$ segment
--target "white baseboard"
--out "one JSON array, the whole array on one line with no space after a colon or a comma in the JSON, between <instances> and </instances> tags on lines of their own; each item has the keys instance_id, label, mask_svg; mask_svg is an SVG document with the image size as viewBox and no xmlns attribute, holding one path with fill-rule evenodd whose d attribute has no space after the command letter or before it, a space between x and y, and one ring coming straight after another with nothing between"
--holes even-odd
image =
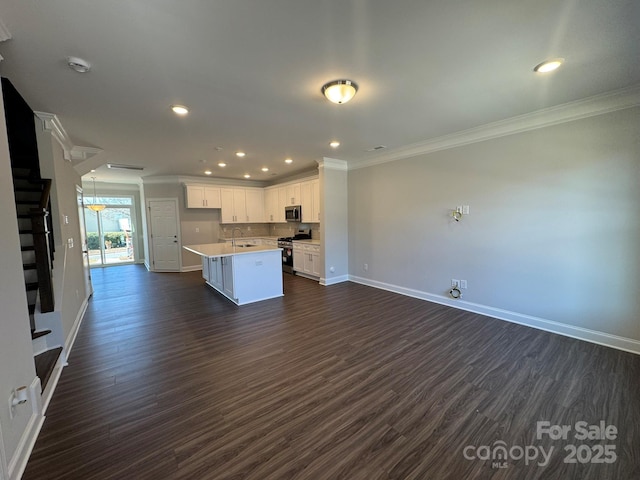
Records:
<instances>
[{"instance_id":1,"label":"white baseboard","mask_svg":"<svg viewBox=\"0 0 640 480\"><path fill-rule=\"evenodd\" d=\"M44 417L47 409L50 402L52 398L63 369L66 365L64 348L56 363L47 383L47 385L44 391L42 391L41 398L41 412Z\"/></svg>"},{"instance_id":2,"label":"white baseboard","mask_svg":"<svg viewBox=\"0 0 640 480\"><path fill-rule=\"evenodd\" d=\"M190 272L195 271L202 270L202 264L198 264L200 265L185 266L181 267L180 272Z\"/></svg>"},{"instance_id":3,"label":"white baseboard","mask_svg":"<svg viewBox=\"0 0 640 480\"><path fill-rule=\"evenodd\" d=\"M29 402L31 406L31 416L14 454L8 463L8 470L9 480L19 480L22 476L26 467L29 458L45 419L41 407L40 392L41 386L39 378L36 376L29 387Z\"/></svg>"},{"instance_id":4,"label":"white baseboard","mask_svg":"<svg viewBox=\"0 0 640 480\"><path fill-rule=\"evenodd\" d=\"M436 303L468 311L554 333L573 338L613 348L640 355L640 341L580 327L493 307L460 300L456 300L448 297L377 281L361 277L350 275L349 280L353 282Z\"/></svg>"},{"instance_id":5,"label":"white baseboard","mask_svg":"<svg viewBox=\"0 0 640 480\"><path fill-rule=\"evenodd\" d=\"M324 286L327 286L339 283L345 282L350 280L350 276L348 275L341 275L343 276L339 276L331 278L320 278L320 279L319 283Z\"/></svg>"},{"instance_id":6,"label":"white baseboard","mask_svg":"<svg viewBox=\"0 0 640 480\"><path fill-rule=\"evenodd\" d=\"M84 318L84 315L88 306L88 298L85 298L81 305L71 330L65 341L65 344L63 352L64 356L64 361L63 365L66 366L67 364L67 359L72 348L74 344L81 324Z\"/></svg>"}]
</instances>

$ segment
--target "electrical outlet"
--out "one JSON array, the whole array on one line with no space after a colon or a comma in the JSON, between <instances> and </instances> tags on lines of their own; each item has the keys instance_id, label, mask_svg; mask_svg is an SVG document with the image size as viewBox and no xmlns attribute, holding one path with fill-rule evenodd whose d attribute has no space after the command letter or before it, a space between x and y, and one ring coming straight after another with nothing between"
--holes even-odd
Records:
<instances>
[{"instance_id":1,"label":"electrical outlet","mask_svg":"<svg viewBox=\"0 0 640 480\"><path fill-rule=\"evenodd\" d=\"M467 280L460 280L460 288L465 289L467 289Z\"/></svg>"},{"instance_id":2,"label":"electrical outlet","mask_svg":"<svg viewBox=\"0 0 640 480\"><path fill-rule=\"evenodd\" d=\"M465 215L469 215L469 205L463 205L462 209L462 213Z\"/></svg>"},{"instance_id":3,"label":"electrical outlet","mask_svg":"<svg viewBox=\"0 0 640 480\"><path fill-rule=\"evenodd\" d=\"M457 287L461 284L459 284L459 280L455 279L451 279L451 287Z\"/></svg>"},{"instance_id":4,"label":"electrical outlet","mask_svg":"<svg viewBox=\"0 0 640 480\"><path fill-rule=\"evenodd\" d=\"M368 271L368 264L366 263L364 263L363 266L364 271Z\"/></svg>"},{"instance_id":5,"label":"electrical outlet","mask_svg":"<svg viewBox=\"0 0 640 480\"><path fill-rule=\"evenodd\" d=\"M200 231L199 227L196 227L195 229L195 233L199 233Z\"/></svg>"}]
</instances>

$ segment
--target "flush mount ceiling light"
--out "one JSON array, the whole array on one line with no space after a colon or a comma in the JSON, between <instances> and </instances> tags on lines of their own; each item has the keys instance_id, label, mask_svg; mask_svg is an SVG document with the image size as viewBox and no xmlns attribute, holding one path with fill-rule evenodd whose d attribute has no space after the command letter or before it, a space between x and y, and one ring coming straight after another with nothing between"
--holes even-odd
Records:
<instances>
[{"instance_id":1,"label":"flush mount ceiling light","mask_svg":"<svg viewBox=\"0 0 640 480\"><path fill-rule=\"evenodd\" d=\"M564 58L554 58L556 59L551 59L543 62L539 64L534 67L533 71L537 73L548 73L553 71L559 68L564 62Z\"/></svg>"},{"instance_id":2,"label":"flush mount ceiling light","mask_svg":"<svg viewBox=\"0 0 640 480\"><path fill-rule=\"evenodd\" d=\"M340 146L340 142L336 141L331 141L329 145L333 148L336 148Z\"/></svg>"},{"instance_id":3,"label":"flush mount ceiling light","mask_svg":"<svg viewBox=\"0 0 640 480\"><path fill-rule=\"evenodd\" d=\"M250 174L246 174L245 173L244 178L248 178L247 179L251 177L251 175Z\"/></svg>"},{"instance_id":4,"label":"flush mount ceiling light","mask_svg":"<svg viewBox=\"0 0 640 480\"><path fill-rule=\"evenodd\" d=\"M226 167L226 163L222 162L219 162L218 165L220 167Z\"/></svg>"},{"instance_id":5,"label":"flush mount ceiling light","mask_svg":"<svg viewBox=\"0 0 640 480\"><path fill-rule=\"evenodd\" d=\"M261 170L263 172L268 172L269 170L269 168L267 167L262 167Z\"/></svg>"},{"instance_id":6,"label":"flush mount ceiling light","mask_svg":"<svg viewBox=\"0 0 640 480\"><path fill-rule=\"evenodd\" d=\"M85 60L77 57L73 57L69 56L71 57L66 57L68 67L75 71L79 73L84 73L88 72L91 68L91 64Z\"/></svg>"},{"instance_id":7,"label":"flush mount ceiling light","mask_svg":"<svg viewBox=\"0 0 640 480\"><path fill-rule=\"evenodd\" d=\"M91 177L93 181L94 197L93 203L89 205L87 205L87 208L95 212L99 212L105 209L107 207L103 204L98 204L97 202L96 191L95 178L97 177Z\"/></svg>"},{"instance_id":8,"label":"flush mount ceiling light","mask_svg":"<svg viewBox=\"0 0 640 480\"><path fill-rule=\"evenodd\" d=\"M346 103L353 98L358 90L358 87L356 83L350 80L336 80L325 84L322 88L322 92L329 101L338 104L342 104Z\"/></svg>"},{"instance_id":9,"label":"flush mount ceiling light","mask_svg":"<svg viewBox=\"0 0 640 480\"><path fill-rule=\"evenodd\" d=\"M207 170L203 172L207 175L211 175L212 173L212 171L208 170Z\"/></svg>"},{"instance_id":10,"label":"flush mount ceiling light","mask_svg":"<svg viewBox=\"0 0 640 480\"><path fill-rule=\"evenodd\" d=\"M293 163L293 160L291 158L287 158L286 160L285 158L285 163L289 164Z\"/></svg>"},{"instance_id":11,"label":"flush mount ceiling light","mask_svg":"<svg viewBox=\"0 0 640 480\"><path fill-rule=\"evenodd\" d=\"M236 156L241 158L245 156L246 155L245 152L239 151L235 153Z\"/></svg>"},{"instance_id":12,"label":"flush mount ceiling light","mask_svg":"<svg viewBox=\"0 0 640 480\"><path fill-rule=\"evenodd\" d=\"M171 110L178 115L183 116L187 115L189 112L188 108L182 105L171 105Z\"/></svg>"}]
</instances>

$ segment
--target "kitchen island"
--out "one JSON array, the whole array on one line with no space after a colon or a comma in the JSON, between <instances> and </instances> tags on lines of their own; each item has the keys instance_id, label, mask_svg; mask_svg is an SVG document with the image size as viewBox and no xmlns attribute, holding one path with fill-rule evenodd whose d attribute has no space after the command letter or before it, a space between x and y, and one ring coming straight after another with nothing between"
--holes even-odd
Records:
<instances>
[{"instance_id":1,"label":"kitchen island","mask_svg":"<svg viewBox=\"0 0 640 480\"><path fill-rule=\"evenodd\" d=\"M218 243L190 245L182 247L202 257L203 271L203 277L208 285L238 305L242 305L277 297L283 296L283 288L281 248L264 245L254 245Z\"/></svg>"}]
</instances>

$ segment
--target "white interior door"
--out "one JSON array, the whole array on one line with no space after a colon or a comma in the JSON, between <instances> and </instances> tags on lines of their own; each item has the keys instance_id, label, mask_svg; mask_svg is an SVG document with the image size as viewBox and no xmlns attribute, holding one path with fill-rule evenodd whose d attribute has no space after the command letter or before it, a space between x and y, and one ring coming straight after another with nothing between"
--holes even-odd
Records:
<instances>
[{"instance_id":1,"label":"white interior door","mask_svg":"<svg viewBox=\"0 0 640 480\"><path fill-rule=\"evenodd\" d=\"M90 297L93 293L91 278L88 245L88 241L86 231L85 217L83 193L82 188L78 185L76 185L78 211L80 235L82 247L83 269L86 297Z\"/></svg>"},{"instance_id":2,"label":"white interior door","mask_svg":"<svg viewBox=\"0 0 640 480\"><path fill-rule=\"evenodd\" d=\"M177 201L173 199L167 200L149 200L148 204L149 208L151 241L153 256L153 269L160 271L180 271L180 247L178 223L177 208Z\"/></svg>"}]
</instances>

